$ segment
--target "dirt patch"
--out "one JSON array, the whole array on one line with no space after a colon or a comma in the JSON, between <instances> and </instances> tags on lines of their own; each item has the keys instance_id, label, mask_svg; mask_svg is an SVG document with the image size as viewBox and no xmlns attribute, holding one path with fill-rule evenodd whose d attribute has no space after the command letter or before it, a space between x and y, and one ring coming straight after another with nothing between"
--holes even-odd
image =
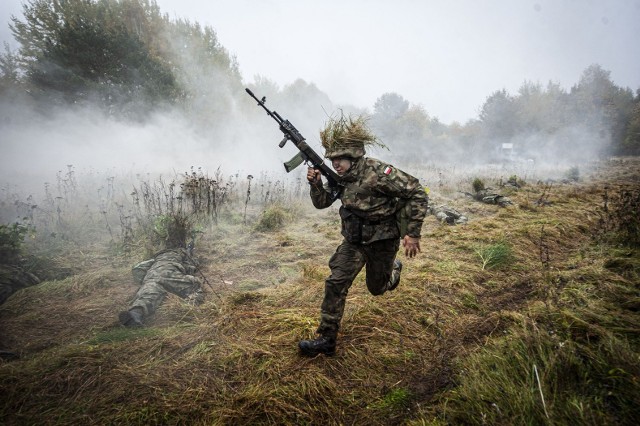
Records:
<instances>
[{"instance_id":1,"label":"dirt patch","mask_svg":"<svg viewBox=\"0 0 640 426\"><path fill-rule=\"evenodd\" d=\"M522 307L534 296L535 286L530 278L524 278L513 285L492 289L488 289L478 295L478 301L484 310L492 312L499 311L515 311Z\"/></svg>"}]
</instances>

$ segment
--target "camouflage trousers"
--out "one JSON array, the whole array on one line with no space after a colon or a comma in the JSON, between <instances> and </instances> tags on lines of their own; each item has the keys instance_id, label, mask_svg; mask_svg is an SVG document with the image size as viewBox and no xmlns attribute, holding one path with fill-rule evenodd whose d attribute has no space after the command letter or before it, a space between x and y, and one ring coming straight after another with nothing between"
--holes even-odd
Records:
<instances>
[{"instance_id":1,"label":"camouflage trousers","mask_svg":"<svg viewBox=\"0 0 640 426\"><path fill-rule=\"evenodd\" d=\"M192 274L196 272L197 268L184 249L175 249L162 251L155 258L137 264L132 270L134 278L141 286L137 292L135 298L129 308L142 307L145 316L153 314L164 300L168 292L175 294L196 304L200 303L203 298L200 280Z\"/></svg>"},{"instance_id":2,"label":"camouflage trousers","mask_svg":"<svg viewBox=\"0 0 640 426\"><path fill-rule=\"evenodd\" d=\"M182 298L187 299L194 298L194 303L198 302L196 299L200 296L201 290L199 278L189 275L176 276L167 276L157 279L145 280L137 292L135 298L130 305L130 308L139 307L143 309L145 316L153 314L162 303L168 292L175 294Z\"/></svg>"},{"instance_id":3,"label":"camouflage trousers","mask_svg":"<svg viewBox=\"0 0 640 426\"><path fill-rule=\"evenodd\" d=\"M4 303L13 293L23 288L34 285L39 283L40 281L36 276L28 272L17 266L7 265L0 264L0 304Z\"/></svg>"},{"instance_id":4,"label":"camouflage trousers","mask_svg":"<svg viewBox=\"0 0 640 426\"><path fill-rule=\"evenodd\" d=\"M325 288L324 299L321 306L321 321L317 331L320 335L336 337L343 314L348 291L359 272L366 266L366 284L369 291L372 295L381 295L387 290L393 269L393 265L400 243L398 238L375 241L369 244L358 244L350 243L344 240L330 259L329 264L331 275L325 280Z\"/></svg>"}]
</instances>

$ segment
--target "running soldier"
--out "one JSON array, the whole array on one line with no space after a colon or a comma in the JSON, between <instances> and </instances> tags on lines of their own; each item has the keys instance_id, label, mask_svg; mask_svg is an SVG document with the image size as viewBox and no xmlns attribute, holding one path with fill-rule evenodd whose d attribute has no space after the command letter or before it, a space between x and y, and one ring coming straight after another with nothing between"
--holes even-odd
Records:
<instances>
[{"instance_id":1,"label":"running soldier","mask_svg":"<svg viewBox=\"0 0 640 426\"><path fill-rule=\"evenodd\" d=\"M418 179L389 164L373 158L365 157L365 146L380 144L367 127L363 116L356 119L342 117L336 120L330 120L327 126L321 133L322 144L325 149L325 157L332 161L332 165L339 177L337 198L335 188L323 186L320 171L308 168L307 178L310 184L310 195L314 206L319 209L327 208L338 198L343 202L340 211L343 240L329 261L331 273L325 282L324 299L321 306L321 315L317 339L300 341L298 346L303 356L314 356L318 354L334 355L336 346L336 341L348 291L358 273L366 266L366 285L371 295L381 295L396 288L399 284L402 264L396 257L401 237L406 257L412 258L420 252L421 227L427 210L428 196ZM406 225L401 233L398 218L399 211L405 212Z\"/></svg>"}]
</instances>

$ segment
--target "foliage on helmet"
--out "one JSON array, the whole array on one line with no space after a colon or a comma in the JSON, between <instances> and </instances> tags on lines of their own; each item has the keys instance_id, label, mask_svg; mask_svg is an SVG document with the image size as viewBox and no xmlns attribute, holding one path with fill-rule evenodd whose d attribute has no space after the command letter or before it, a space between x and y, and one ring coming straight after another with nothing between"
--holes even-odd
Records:
<instances>
[{"instance_id":1,"label":"foliage on helmet","mask_svg":"<svg viewBox=\"0 0 640 426\"><path fill-rule=\"evenodd\" d=\"M361 115L355 118L350 116L346 117L341 113L339 117L330 117L324 128L320 133L320 137L322 145L325 149L325 157L330 158L345 156L355 158L362 157L365 153L365 146L384 146L368 128L366 124L367 120L365 116Z\"/></svg>"}]
</instances>

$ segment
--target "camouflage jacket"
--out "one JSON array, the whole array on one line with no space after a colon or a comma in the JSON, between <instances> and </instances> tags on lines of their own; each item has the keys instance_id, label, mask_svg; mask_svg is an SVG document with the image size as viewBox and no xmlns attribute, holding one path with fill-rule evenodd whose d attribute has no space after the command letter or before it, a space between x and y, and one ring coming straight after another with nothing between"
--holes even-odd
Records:
<instances>
[{"instance_id":1,"label":"camouflage jacket","mask_svg":"<svg viewBox=\"0 0 640 426\"><path fill-rule=\"evenodd\" d=\"M177 249L170 249L164 250L156 254L154 258L139 263L132 268L133 276L137 283L142 284L144 280L169 280L171 278L180 280L184 275L192 275L198 270L193 260L188 255L186 249L181 248Z\"/></svg>"},{"instance_id":2,"label":"camouflage jacket","mask_svg":"<svg viewBox=\"0 0 640 426\"><path fill-rule=\"evenodd\" d=\"M362 220L361 231L361 243L368 243L379 240L400 237L396 218L396 214L403 204L407 203L408 218L407 235L414 237L420 237L422 224L425 217L428 203L428 196L418 179L388 164L376 159L364 157L356 161L345 175L341 177L339 183L340 189L338 198L342 201L341 216L343 223L343 236L345 232L345 216L354 215ZM328 187L323 187L311 185L311 199L316 208L326 208L333 204Z\"/></svg>"},{"instance_id":3,"label":"camouflage jacket","mask_svg":"<svg viewBox=\"0 0 640 426\"><path fill-rule=\"evenodd\" d=\"M481 190L472 195L475 200L490 204L495 204L500 206L505 207L512 204L511 200L508 198L499 194L492 192L490 187L487 189Z\"/></svg>"}]
</instances>

